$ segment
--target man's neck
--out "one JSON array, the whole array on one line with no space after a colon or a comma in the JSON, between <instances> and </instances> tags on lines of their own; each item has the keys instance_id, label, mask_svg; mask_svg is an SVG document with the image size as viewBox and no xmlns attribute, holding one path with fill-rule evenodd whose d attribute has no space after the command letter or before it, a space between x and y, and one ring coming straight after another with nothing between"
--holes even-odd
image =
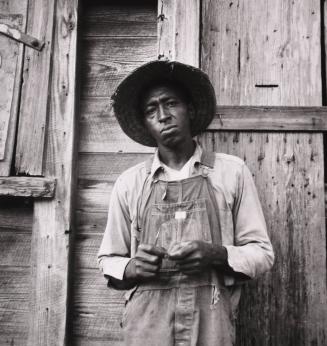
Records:
<instances>
[{"instance_id":1,"label":"man's neck","mask_svg":"<svg viewBox=\"0 0 327 346\"><path fill-rule=\"evenodd\" d=\"M180 170L191 157L194 153L196 145L192 138L191 140L176 146L172 147L159 147L158 149L159 153L159 157L162 162L169 167L176 170Z\"/></svg>"}]
</instances>

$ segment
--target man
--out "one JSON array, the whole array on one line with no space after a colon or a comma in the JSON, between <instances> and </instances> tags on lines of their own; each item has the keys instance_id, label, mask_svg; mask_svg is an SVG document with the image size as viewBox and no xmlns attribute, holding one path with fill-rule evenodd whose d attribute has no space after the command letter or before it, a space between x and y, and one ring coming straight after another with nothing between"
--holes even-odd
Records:
<instances>
[{"instance_id":1,"label":"man","mask_svg":"<svg viewBox=\"0 0 327 346\"><path fill-rule=\"evenodd\" d=\"M221 345L225 346L234 344L234 324L236 309L240 295L240 282L253 278L271 268L274 258L258 196L249 170L241 159L227 154L215 154L202 149L192 138L206 129L214 115L216 102L214 90L208 78L201 70L177 62L155 61L140 67L123 80L113 96L113 105L119 124L128 136L140 143L158 148L154 157L125 171L117 180L111 196L107 225L99 253L99 265L111 286L120 289L129 289L122 324L126 345Z\"/></svg>"}]
</instances>

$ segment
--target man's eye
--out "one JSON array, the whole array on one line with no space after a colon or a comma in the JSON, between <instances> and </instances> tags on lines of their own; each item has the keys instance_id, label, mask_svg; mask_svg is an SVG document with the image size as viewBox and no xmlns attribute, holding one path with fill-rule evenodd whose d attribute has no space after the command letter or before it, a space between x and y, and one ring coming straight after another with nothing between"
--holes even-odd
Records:
<instances>
[{"instance_id":1,"label":"man's eye","mask_svg":"<svg viewBox=\"0 0 327 346\"><path fill-rule=\"evenodd\" d=\"M173 100L169 101L165 104L169 107L175 107L177 105L177 101Z\"/></svg>"},{"instance_id":2,"label":"man's eye","mask_svg":"<svg viewBox=\"0 0 327 346\"><path fill-rule=\"evenodd\" d=\"M145 112L145 116L149 117L153 117L155 115L155 111L156 111L155 107L150 107L152 108L146 108L144 114Z\"/></svg>"}]
</instances>

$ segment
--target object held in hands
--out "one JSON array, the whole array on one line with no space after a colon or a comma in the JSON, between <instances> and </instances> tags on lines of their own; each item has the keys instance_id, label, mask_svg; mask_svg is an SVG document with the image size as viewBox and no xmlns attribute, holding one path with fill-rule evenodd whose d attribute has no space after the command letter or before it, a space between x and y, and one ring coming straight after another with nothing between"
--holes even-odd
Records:
<instances>
[{"instance_id":1,"label":"object held in hands","mask_svg":"<svg viewBox=\"0 0 327 346\"><path fill-rule=\"evenodd\" d=\"M182 255L186 247L187 247L192 243L189 241L185 241L183 242L175 243L171 244L167 251L168 257L170 259L174 259L175 256L178 257Z\"/></svg>"}]
</instances>

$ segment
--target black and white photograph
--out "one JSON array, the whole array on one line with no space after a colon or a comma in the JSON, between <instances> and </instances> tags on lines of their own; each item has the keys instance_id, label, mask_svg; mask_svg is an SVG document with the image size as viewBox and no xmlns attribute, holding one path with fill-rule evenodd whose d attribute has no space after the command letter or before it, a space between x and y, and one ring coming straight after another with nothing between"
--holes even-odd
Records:
<instances>
[{"instance_id":1,"label":"black and white photograph","mask_svg":"<svg viewBox=\"0 0 327 346\"><path fill-rule=\"evenodd\" d=\"M327 250L326 235L327 177L327 1L319 0L0 0L0 346L327 346Z\"/></svg>"}]
</instances>

